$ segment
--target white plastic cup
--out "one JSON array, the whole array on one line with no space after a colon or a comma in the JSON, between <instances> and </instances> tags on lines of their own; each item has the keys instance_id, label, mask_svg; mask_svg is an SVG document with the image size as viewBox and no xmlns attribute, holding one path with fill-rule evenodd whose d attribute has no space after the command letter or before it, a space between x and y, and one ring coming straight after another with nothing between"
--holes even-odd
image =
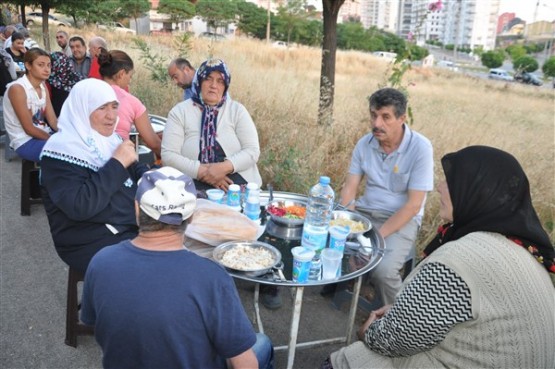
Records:
<instances>
[{"instance_id":1,"label":"white plastic cup","mask_svg":"<svg viewBox=\"0 0 555 369\"><path fill-rule=\"evenodd\" d=\"M293 256L293 266L292 281L299 283L304 283L308 282L309 273L311 264L311 261L315 254L314 250L310 250L300 246L290 249Z\"/></svg>"},{"instance_id":2,"label":"white plastic cup","mask_svg":"<svg viewBox=\"0 0 555 369\"><path fill-rule=\"evenodd\" d=\"M336 249L324 248L321 253L322 268L323 272L322 279L327 280L336 279L338 276L338 269L340 268L343 255L343 253Z\"/></svg>"},{"instance_id":3,"label":"white plastic cup","mask_svg":"<svg viewBox=\"0 0 555 369\"><path fill-rule=\"evenodd\" d=\"M350 226L331 226L329 230L330 237L329 248L339 250L342 254L344 251L345 245L347 237L350 232Z\"/></svg>"},{"instance_id":4,"label":"white plastic cup","mask_svg":"<svg viewBox=\"0 0 555 369\"><path fill-rule=\"evenodd\" d=\"M239 207L240 210L241 206L241 190L239 185L235 184L231 184L228 189L227 198L227 205L233 208Z\"/></svg>"},{"instance_id":5,"label":"white plastic cup","mask_svg":"<svg viewBox=\"0 0 555 369\"><path fill-rule=\"evenodd\" d=\"M206 195L207 194L209 200L216 203L221 203L225 193L223 190L219 189L210 189L206 191Z\"/></svg>"},{"instance_id":6,"label":"white plastic cup","mask_svg":"<svg viewBox=\"0 0 555 369\"><path fill-rule=\"evenodd\" d=\"M260 207L259 190L251 190L247 199L244 207L243 212L248 218L255 221L260 219Z\"/></svg>"}]
</instances>

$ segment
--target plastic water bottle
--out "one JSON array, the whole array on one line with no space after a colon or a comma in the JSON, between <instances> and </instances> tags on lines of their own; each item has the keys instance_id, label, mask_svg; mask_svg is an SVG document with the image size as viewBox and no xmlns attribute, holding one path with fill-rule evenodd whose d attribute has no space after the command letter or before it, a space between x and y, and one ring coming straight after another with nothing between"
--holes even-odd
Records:
<instances>
[{"instance_id":1,"label":"plastic water bottle","mask_svg":"<svg viewBox=\"0 0 555 369\"><path fill-rule=\"evenodd\" d=\"M244 209L245 209L247 200L249 195L250 191L255 190L255 191L259 191L259 187L257 183L248 183L245 188L245 190L243 194L242 193L241 205L243 208Z\"/></svg>"},{"instance_id":2,"label":"plastic water bottle","mask_svg":"<svg viewBox=\"0 0 555 369\"><path fill-rule=\"evenodd\" d=\"M320 256L321 252L326 246L329 224L331 219L335 195L333 189L329 186L330 178L326 176L321 176L318 184L317 184L310 189L301 243L303 247L315 251L315 254L312 260L311 267L309 274L309 280L319 280L321 277L321 263Z\"/></svg>"},{"instance_id":3,"label":"plastic water bottle","mask_svg":"<svg viewBox=\"0 0 555 369\"><path fill-rule=\"evenodd\" d=\"M250 190L245 206L243 213L250 219L254 221L260 221L260 203L259 190Z\"/></svg>"}]
</instances>

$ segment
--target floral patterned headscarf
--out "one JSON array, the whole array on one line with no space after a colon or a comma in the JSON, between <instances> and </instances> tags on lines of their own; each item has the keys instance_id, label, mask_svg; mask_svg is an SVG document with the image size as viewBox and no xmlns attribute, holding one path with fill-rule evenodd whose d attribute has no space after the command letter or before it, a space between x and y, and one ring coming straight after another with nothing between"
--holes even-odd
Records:
<instances>
[{"instance_id":1,"label":"floral patterned headscarf","mask_svg":"<svg viewBox=\"0 0 555 369\"><path fill-rule=\"evenodd\" d=\"M74 85L85 77L75 72L69 58L62 52L57 51L52 53L51 54L52 64L51 73L48 82L52 87L69 92Z\"/></svg>"},{"instance_id":2,"label":"floral patterned headscarf","mask_svg":"<svg viewBox=\"0 0 555 369\"><path fill-rule=\"evenodd\" d=\"M201 127L201 134L199 146L200 152L200 159L201 163L211 163L215 161L216 157L216 141L217 119L219 110L224 104L228 96L227 92L230 84L231 76L225 62L220 59L209 59L202 63L196 72L193 81L193 92L192 101L202 110ZM202 82L214 71L218 71L224 80L225 87L222 99L216 106L207 106L202 99L201 88Z\"/></svg>"}]
</instances>

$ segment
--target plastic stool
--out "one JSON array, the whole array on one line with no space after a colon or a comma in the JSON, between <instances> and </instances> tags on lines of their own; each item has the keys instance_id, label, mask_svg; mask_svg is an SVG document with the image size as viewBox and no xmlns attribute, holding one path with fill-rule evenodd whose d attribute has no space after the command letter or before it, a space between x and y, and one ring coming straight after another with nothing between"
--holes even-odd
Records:
<instances>
[{"instance_id":1,"label":"plastic stool","mask_svg":"<svg viewBox=\"0 0 555 369\"><path fill-rule=\"evenodd\" d=\"M85 325L79 321L78 283L84 281L84 275L81 273L70 267L68 276L67 295L66 318L66 331L65 344L73 347L77 347L77 336L90 335L94 335L94 327Z\"/></svg>"},{"instance_id":2,"label":"plastic stool","mask_svg":"<svg viewBox=\"0 0 555 369\"><path fill-rule=\"evenodd\" d=\"M38 204L42 203L41 194L40 196L39 176L40 166L35 162L24 159L22 159L21 180L21 197L20 212L22 216L30 216L30 209L32 204Z\"/></svg>"}]
</instances>

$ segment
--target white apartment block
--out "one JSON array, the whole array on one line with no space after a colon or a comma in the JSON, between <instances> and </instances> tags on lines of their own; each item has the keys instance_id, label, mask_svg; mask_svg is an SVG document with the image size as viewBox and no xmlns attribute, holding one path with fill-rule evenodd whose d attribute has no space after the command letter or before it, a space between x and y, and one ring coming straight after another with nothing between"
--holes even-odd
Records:
<instances>
[{"instance_id":1,"label":"white apartment block","mask_svg":"<svg viewBox=\"0 0 555 369\"><path fill-rule=\"evenodd\" d=\"M495 45L496 29L500 0L443 0L443 9L439 11L428 13L428 7L432 0L398 0L400 4L398 18L397 34L404 38L408 37L409 32L417 36L416 42L421 45L427 40L437 40L445 44L451 44L459 46L467 46L471 48L482 45L486 50L493 49ZM428 14L423 23L422 20L427 12Z\"/></svg>"},{"instance_id":2,"label":"white apartment block","mask_svg":"<svg viewBox=\"0 0 555 369\"><path fill-rule=\"evenodd\" d=\"M372 26L394 33L397 31L397 27L399 7L400 0L360 0L360 8L361 22L365 28L369 28Z\"/></svg>"}]
</instances>

